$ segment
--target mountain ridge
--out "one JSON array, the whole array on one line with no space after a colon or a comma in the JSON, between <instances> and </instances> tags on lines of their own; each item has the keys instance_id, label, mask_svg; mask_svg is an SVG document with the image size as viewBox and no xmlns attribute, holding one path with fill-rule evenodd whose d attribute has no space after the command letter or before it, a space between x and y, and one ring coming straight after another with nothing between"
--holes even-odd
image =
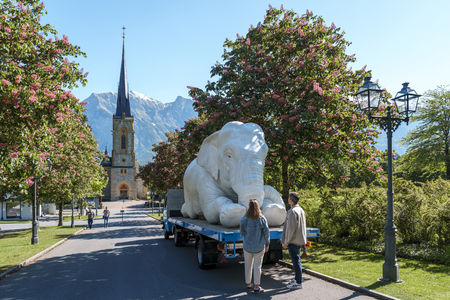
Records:
<instances>
[{"instance_id":1,"label":"mountain ridge","mask_svg":"<svg viewBox=\"0 0 450 300\"><path fill-rule=\"evenodd\" d=\"M130 91L130 109L135 121L135 137L134 141L136 158L141 166L153 159L152 145L167 140L165 133L183 127L185 122L190 118L195 118L197 114L192 107L193 101L189 99L179 96L172 102L164 103L138 92L134 91ZM111 153L112 147L112 133L113 115L116 111L117 99L117 93L108 92L104 93L93 93L83 101L89 102L84 106L88 109L85 114L88 119L87 124L91 126L95 138L97 139L99 148L102 150L107 147L108 152Z\"/></svg>"}]
</instances>

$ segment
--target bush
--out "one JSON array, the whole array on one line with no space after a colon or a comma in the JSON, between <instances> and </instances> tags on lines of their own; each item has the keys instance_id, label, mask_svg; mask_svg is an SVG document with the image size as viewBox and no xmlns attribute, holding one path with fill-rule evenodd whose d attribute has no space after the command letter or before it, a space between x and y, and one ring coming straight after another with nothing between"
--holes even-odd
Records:
<instances>
[{"instance_id":1,"label":"bush","mask_svg":"<svg viewBox=\"0 0 450 300\"><path fill-rule=\"evenodd\" d=\"M386 187L364 186L360 188L322 189L318 190L314 189L299 191L300 197L299 205L305 210L307 226L321 229L321 235L327 238L329 242L335 245L358 249L368 247L372 253L380 250L380 244L384 244L384 234L383 230L386 224L387 212L387 192ZM448 256L450 251L438 251L446 245L450 245L450 182L442 179L421 183L415 183L397 177L393 182L394 198L394 221L398 231L398 253L403 257L418 257L423 260L425 256L430 256L427 260L435 262L446 262L450 260Z\"/></svg>"}]
</instances>

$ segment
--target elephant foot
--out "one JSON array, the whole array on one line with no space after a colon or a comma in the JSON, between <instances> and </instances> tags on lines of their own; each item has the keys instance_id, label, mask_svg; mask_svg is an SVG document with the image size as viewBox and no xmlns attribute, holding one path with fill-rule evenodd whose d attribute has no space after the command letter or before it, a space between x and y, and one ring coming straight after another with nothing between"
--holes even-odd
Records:
<instances>
[{"instance_id":1,"label":"elephant foot","mask_svg":"<svg viewBox=\"0 0 450 300\"><path fill-rule=\"evenodd\" d=\"M184 216L182 217L196 219L198 218L198 214L190 212L189 213L187 206L186 208L186 203L184 203L181 208L181 214Z\"/></svg>"},{"instance_id":2,"label":"elephant foot","mask_svg":"<svg viewBox=\"0 0 450 300\"><path fill-rule=\"evenodd\" d=\"M242 218L245 214L246 212L246 208L240 204L232 203L231 203L224 205L220 213L220 222L223 226L230 227L238 227Z\"/></svg>"},{"instance_id":3,"label":"elephant foot","mask_svg":"<svg viewBox=\"0 0 450 300\"><path fill-rule=\"evenodd\" d=\"M278 226L282 225L285 221L286 217L286 211L285 207L279 204L271 203L264 203L262 207L261 206L261 210L263 214L266 218L269 226Z\"/></svg>"}]
</instances>

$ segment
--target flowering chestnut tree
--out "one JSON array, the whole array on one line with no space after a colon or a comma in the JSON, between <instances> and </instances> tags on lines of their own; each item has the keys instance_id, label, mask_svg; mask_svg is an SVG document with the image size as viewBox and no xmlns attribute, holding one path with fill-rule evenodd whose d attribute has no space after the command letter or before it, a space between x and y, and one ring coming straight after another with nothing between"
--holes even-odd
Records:
<instances>
[{"instance_id":1,"label":"flowering chestnut tree","mask_svg":"<svg viewBox=\"0 0 450 300\"><path fill-rule=\"evenodd\" d=\"M37 194L38 196L38 201L48 199L60 206L60 216L59 225L62 226L62 206L72 200L72 195L76 198L83 198L90 195L101 194L102 189L106 186L107 182L106 172L100 164L104 157L103 153L97 148L97 142L90 128L82 119L86 117L69 111L67 130L63 130L59 133L55 132L53 138L57 146L52 151L50 157L53 163L53 168L52 173L38 181L39 186Z\"/></svg>"},{"instance_id":2,"label":"flowering chestnut tree","mask_svg":"<svg viewBox=\"0 0 450 300\"><path fill-rule=\"evenodd\" d=\"M353 97L364 77L371 73L364 69L354 70L348 64L356 61L355 56L346 54L346 48L350 43L344 37L344 32L333 23L328 27L322 17L307 11L303 16L290 11L268 7L264 23L250 28L245 36L237 35L237 39L233 41L227 39L224 44L223 64L218 62L212 67L211 76L215 81L209 82L204 89L189 87L196 111L209 121L202 125L217 129L230 121L254 122L263 128L269 149L266 165L273 186L281 186L283 199L287 201L289 190L303 186L306 182L316 185L338 187L349 179L339 167L339 162L345 161L361 172L378 172L383 171L377 166L379 154L374 145L378 133L365 115L359 112Z\"/></svg>"},{"instance_id":3,"label":"flowering chestnut tree","mask_svg":"<svg viewBox=\"0 0 450 300\"><path fill-rule=\"evenodd\" d=\"M61 40L56 36L57 32L49 25L40 25L40 17L45 11L44 4L34 0L13 1L5 0L0 3L0 188L2 192L10 192L18 194L27 193L31 178L42 173L42 167L55 145L53 137L57 129L66 130L67 126L63 124L69 110L79 114L83 109L82 105L69 90L81 84L85 86L87 73L83 75L83 71L76 62L69 62L69 57L86 56L78 47L69 43L68 37L64 36ZM74 139L77 134L72 130Z\"/></svg>"}]
</instances>

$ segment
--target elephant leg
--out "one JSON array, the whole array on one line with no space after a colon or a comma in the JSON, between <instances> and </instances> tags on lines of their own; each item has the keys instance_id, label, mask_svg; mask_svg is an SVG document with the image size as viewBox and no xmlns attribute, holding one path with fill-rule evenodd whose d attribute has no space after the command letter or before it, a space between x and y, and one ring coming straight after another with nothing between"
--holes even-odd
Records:
<instances>
[{"instance_id":1,"label":"elephant leg","mask_svg":"<svg viewBox=\"0 0 450 300\"><path fill-rule=\"evenodd\" d=\"M286 210L284 206L277 203L273 203L272 201L268 199L264 199L263 204L261 207L261 210L263 214L266 218L269 226L279 226L283 224L286 218Z\"/></svg>"},{"instance_id":2,"label":"elephant leg","mask_svg":"<svg viewBox=\"0 0 450 300\"><path fill-rule=\"evenodd\" d=\"M223 226L230 227L238 227L242 218L246 214L246 209L243 205L233 202L229 199L225 197L221 197L216 200L219 208L220 208L220 222Z\"/></svg>"},{"instance_id":3,"label":"elephant leg","mask_svg":"<svg viewBox=\"0 0 450 300\"><path fill-rule=\"evenodd\" d=\"M279 226L283 224L285 220L286 216L286 208L284 203L279 193L272 187L265 185L264 188L265 194L265 198L261 207L261 210L268 222L269 226Z\"/></svg>"}]
</instances>

